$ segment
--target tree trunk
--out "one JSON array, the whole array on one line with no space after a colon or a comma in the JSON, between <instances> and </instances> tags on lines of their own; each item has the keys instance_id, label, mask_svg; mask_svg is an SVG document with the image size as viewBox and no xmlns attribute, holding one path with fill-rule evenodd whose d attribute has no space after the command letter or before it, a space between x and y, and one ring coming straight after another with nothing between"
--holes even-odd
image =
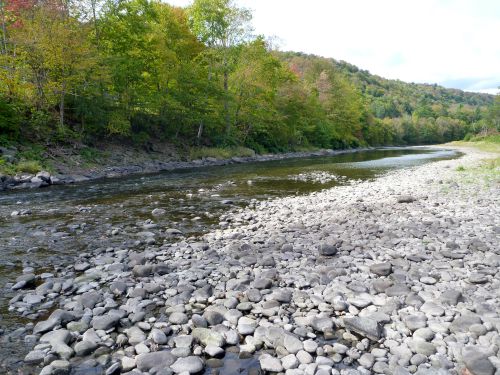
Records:
<instances>
[{"instance_id":1,"label":"tree trunk","mask_svg":"<svg viewBox=\"0 0 500 375\"><path fill-rule=\"evenodd\" d=\"M229 109L228 96L229 96L228 89L228 76L227 63L225 63L226 66L224 72L224 90L225 94L224 99L224 110L225 118L226 132L226 136L229 136L231 128Z\"/></svg>"},{"instance_id":2,"label":"tree trunk","mask_svg":"<svg viewBox=\"0 0 500 375\"><path fill-rule=\"evenodd\" d=\"M201 120L199 126L197 134L197 144L200 145L201 141L202 134L204 129L204 125L203 120ZM212 78L212 67L211 62L209 66L208 78L208 82L210 83ZM208 99L208 95L206 95L205 98L206 102Z\"/></svg>"},{"instance_id":3,"label":"tree trunk","mask_svg":"<svg viewBox=\"0 0 500 375\"><path fill-rule=\"evenodd\" d=\"M95 30L97 46L99 46L100 42L100 38L99 31L97 26L96 9L96 0L91 0L91 4L93 16L94 31Z\"/></svg>"},{"instance_id":4,"label":"tree trunk","mask_svg":"<svg viewBox=\"0 0 500 375\"><path fill-rule=\"evenodd\" d=\"M59 107L60 117L60 127L63 128L64 126L64 121L65 103L65 85L63 82L60 98L60 103Z\"/></svg>"},{"instance_id":5,"label":"tree trunk","mask_svg":"<svg viewBox=\"0 0 500 375\"><path fill-rule=\"evenodd\" d=\"M0 0L0 14L1 30L2 34L1 47L1 54L6 54L7 52L7 36L6 31L5 10L5 4L4 0Z\"/></svg>"}]
</instances>

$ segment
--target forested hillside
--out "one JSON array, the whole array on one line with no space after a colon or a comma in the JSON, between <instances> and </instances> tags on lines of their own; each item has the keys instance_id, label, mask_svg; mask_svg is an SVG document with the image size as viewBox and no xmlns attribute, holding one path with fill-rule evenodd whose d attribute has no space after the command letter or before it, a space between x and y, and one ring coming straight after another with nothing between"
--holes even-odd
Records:
<instances>
[{"instance_id":1,"label":"forested hillside","mask_svg":"<svg viewBox=\"0 0 500 375\"><path fill-rule=\"evenodd\" d=\"M373 145L434 143L463 138L468 133L477 133L488 128L498 128L498 102L493 109L494 96L441 88L435 85L410 84L378 77L347 63L298 53L273 52L264 36L252 36L250 11L236 7L231 0L198 0L188 9L177 8L158 1L140 0L105 1L19 0L0 0L0 143L30 142L44 145L105 142L123 142L141 146L152 139L193 146L246 146L258 152L291 150L312 147L340 148Z\"/></svg>"}]
</instances>

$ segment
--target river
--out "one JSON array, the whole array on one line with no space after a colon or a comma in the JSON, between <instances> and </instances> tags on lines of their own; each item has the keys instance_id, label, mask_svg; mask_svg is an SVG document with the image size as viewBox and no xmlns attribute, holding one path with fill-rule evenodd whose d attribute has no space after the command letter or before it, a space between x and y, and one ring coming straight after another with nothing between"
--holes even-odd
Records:
<instances>
[{"instance_id":1,"label":"river","mask_svg":"<svg viewBox=\"0 0 500 375\"><path fill-rule=\"evenodd\" d=\"M97 180L73 185L55 186L43 189L18 191L0 193L0 283L2 290L0 301L0 326L6 333L45 314L43 306L37 314L22 314L8 310L8 301L16 294L11 289L12 284L24 268L32 267L35 274L47 273L48 278L60 267L72 263L79 254L100 248L137 246L145 241L144 231L171 228L181 231L185 237L200 235L218 227L230 225L222 219L226 212L251 205L252 201L291 195L304 194L360 180L372 179L391 170L411 167L438 160L453 159L460 155L457 151L422 147L410 148L388 148L324 157L315 157L191 169L147 175L140 175L117 179ZM4 342L0 344L0 357L22 357L28 348L22 347L8 347ZM153 238L156 243L178 240L176 236L159 235ZM166 211L160 215L151 214L156 207ZM12 216L15 211L27 214Z\"/></svg>"}]
</instances>

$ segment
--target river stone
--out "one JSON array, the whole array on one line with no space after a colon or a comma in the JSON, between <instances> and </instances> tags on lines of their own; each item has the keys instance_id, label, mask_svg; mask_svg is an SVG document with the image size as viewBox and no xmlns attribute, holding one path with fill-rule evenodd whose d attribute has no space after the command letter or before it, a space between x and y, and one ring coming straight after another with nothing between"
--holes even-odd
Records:
<instances>
[{"instance_id":1,"label":"river stone","mask_svg":"<svg viewBox=\"0 0 500 375\"><path fill-rule=\"evenodd\" d=\"M406 285L402 284L394 284L393 286L389 287L385 290L385 294L390 297L405 296L409 294L410 290Z\"/></svg>"},{"instance_id":2,"label":"river stone","mask_svg":"<svg viewBox=\"0 0 500 375\"><path fill-rule=\"evenodd\" d=\"M303 349L303 345L301 341L297 338L296 337L289 334L288 334L284 336L284 338L283 342L285 349L289 352L287 353L295 354L299 351Z\"/></svg>"},{"instance_id":3,"label":"river stone","mask_svg":"<svg viewBox=\"0 0 500 375\"><path fill-rule=\"evenodd\" d=\"M433 316L440 316L444 315L445 311L442 307L431 301L427 301L429 302L425 302L420 308L420 312L421 311L428 315Z\"/></svg>"},{"instance_id":4,"label":"river stone","mask_svg":"<svg viewBox=\"0 0 500 375\"><path fill-rule=\"evenodd\" d=\"M257 326L257 322L253 319L244 316L239 318L237 328L239 333L243 335L248 335L253 334Z\"/></svg>"},{"instance_id":5,"label":"river stone","mask_svg":"<svg viewBox=\"0 0 500 375\"><path fill-rule=\"evenodd\" d=\"M187 315L185 313L177 312L173 312L169 317L168 319L170 323L178 325L185 324L187 323L189 319Z\"/></svg>"},{"instance_id":6,"label":"river stone","mask_svg":"<svg viewBox=\"0 0 500 375\"><path fill-rule=\"evenodd\" d=\"M70 332L65 329L61 329L57 330L46 333L42 336L41 337L39 341L42 343L48 343L52 345L52 346L57 343L65 343L65 344L69 343L71 339L71 335Z\"/></svg>"},{"instance_id":7,"label":"river stone","mask_svg":"<svg viewBox=\"0 0 500 375\"><path fill-rule=\"evenodd\" d=\"M98 346L95 342L88 341L84 340L84 341L79 342L75 345L74 349L76 357L77 356L84 356L89 354L93 352Z\"/></svg>"},{"instance_id":8,"label":"river stone","mask_svg":"<svg viewBox=\"0 0 500 375\"><path fill-rule=\"evenodd\" d=\"M479 316L478 316L474 314L466 314L455 318L449 328L449 330L453 333L464 332L468 332L470 326L474 325L475 324L481 324L482 322Z\"/></svg>"},{"instance_id":9,"label":"river stone","mask_svg":"<svg viewBox=\"0 0 500 375\"><path fill-rule=\"evenodd\" d=\"M368 318L360 317L355 317L351 318L344 318L344 327L372 340L377 341L382 337L382 328L376 320Z\"/></svg>"},{"instance_id":10,"label":"river stone","mask_svg":"<svg viewBox=\"0 0 500 375\"><path fill-rule=\"evenodd\" d=\"M291 354L290 354L282 358L281 359L282 365L285 370L298 368L297 367L299 366L299 362L295 355Z\"/></svg>"},{"instance_id":11,"label":"river stone","mask_svg":"<svg viewBox=\"0 0 500 375\"><path fill-rule=\"evenodd\" d=\"M374 264L370 266L370 271L375 274L381 276L388 276L392 271L392 265L389 263L381 263L377 264Z\"/></svg>"},{"instance_id":12,"label":"river stone","mask_svg":"<svg viewBox=\"0 0 500 375\"><path fill-rule=\"evenodd\" d=\"M262 355L259 359L260 365L262 370L264 371L275 372L279 372L283 371L283 368L280 360L276 358L269 355Z\"/></svg>"},{"instance_id":13,"label":"river stone","mask_svg":"<svg viewBox=\"0 0 500 375\"><path fill-rule=\"evenodd\" d=\"M137 368L141 371L148 371L153 368L160 367L164 368L170 366L176 361L176 357L172 355L169 351L160 351L154 352L141 354L136 357L136 362Z\"/></svg>"},{"instance_id":14,"label":"river stone","mask_svg":"<svg viewBox=\"0 0 500 375\"><path fill-rule=\"evenodd\" d=\"M311 324L312 328L313 328L317 331L325 333L326 332L332 331L333 327L333 322L331 318L323 317L316 317L312 320Z\"/></svg>"},{"instance_id":15,"label":"river stone","mask_svg":"<svg viewBox=\"0 0 500 375\"><path fill-rule=\"evenodd\" d=\"M416 331L418 329L427 327L427 320L426 316L422 313L418 314L416 314L405 316L404 321L408 329L412 331Z\"/></svg>"},{"instance_id":16,"label":"river stone","mask_svg":"<svg viewBox=\"0 0 500 375\"><path fill-rule=\"evenodd\" d=\"M412 196L408 195L401 195L397 197L397 202L400 203L411 203L417 200L416 199L416 198Z\"/></svg>"},{"instance_id":17,"label":"river stone","mask_svg":"<svg viewBox=\"0 0 500 375\"><path fill-rule=\"evenodd\" d=\"M153 266L149 264L147 265L135 265L132 270L133 274L137 277L146 277L152 274L153 270Z\"/></svg>"},{"instance_id":18,"label":"river stone","mask_svg":"<svg viewBox=\"0 0 500 375\"><path fill-rule=\"evenodd\" d=\"M35 334L42 334L50 331L60 324L61 323L56 320L52 320L48 319L50 320L41 321L36 324L33 330L34 335Z\"/></svg>"},{"instance_id":19,"label":"river stone","mask_svg":"<svg viewBox=\"0 0 500 375\"><path fill-rule=\"evenodd\" d=\"M173 338L176 347L179 348L190 348L193 342L193 336L189 335L180 335Z\"/></svg>"},{"instance_id":20,"label":"river stone","mask_svg":"<svg viewBox=\"0 0 500 375\"><path fill-rule=\"evenodd\" d=\"M174 364L170 366L173 371L177 374L184 374L182 373L191 374L196 374L202 371L204 367L204 365L202 361L199 357L195 356L188 356L190 357L181 358L177 359Z\"/></svg>"},{"instance_id":21,"label":"river stone","mask_svg":"<svg viewBox=\"0 0 500 375\"><path fill-rule=\"evenodd\" d=\"M451 290L444 291L440 296L440 301L444 304L450 305L454 306L458 304L461 300L462 302L463 298L461 291L449 289Z\"/></svg>"},{"instance_id":22,"label":"river stone","mask_svg":"<svg viewBox=\"0 0 500 375\"><path fill-rule=\"evenodd\" d=\"M362 366L367 369L371 369L375 361L375 357L370 353L363 353L358 360L358 363Z\"/></svg>"},{"instance_id":23,"label":"river stone","mask_svg":"<svg viewBox=\"0 0 500 375\"><path fill-rule=\"evenodd\" d=\"M166 211L165 209L160 208L156 208L152 210L151 214L154 216L161 216L165 215Z\"/></svg>"},{"instance_id":24,"label":"river stone","mask_svg":"<svg viewBox=\"0 0 500 375\"><path fill-rule=\"evenodd\" d=\"M31 351L25 356L24 361L28 364L37 364L42 363L46 355L45 351L39 350L35 350Z\"/></svg>"},{"instance_id":25,"label":"river stone","mask_svg":"<svg viewBox=\"0 0 500 375\"><path fill-rule=\"evenodd\" d=\"M225 343L224 337L218 332L205 328L195 328L192 332L192 336L199 342L206 346L211 345L221 347L223 347Z\"/></svg>"},{"instance_id":26,"label":"river stone","mask_svg":"<svg viewBox=\"0 0 500 375\"><path fill-rule=\"evenodd\" d=\"M320 255L327 256L331 256L335 255L338 251L338 246L330 244L324 243L323 243L319 245L318 251Z\"/></svg>"},{"instance_id":27,"label":"river stone","mask_svg":"<svg viewBox=\"0 0 500 375\"><path fill-rule=\"evenodd\" d=\"M485 350L478 347L469 346L462 349L462 357L465 365L470 372L474 375L491 375L495 374L495 368L491 362L488 358L488 355Z\"/></svg>"},{"instance_id":28,"label":"river stone","mask_svg":"<svg viewBox=\"0 0 500 375\"><path fill-rule=\"evenodd\" d=\"M469 282L475 284L483 284L488 282L488 279L486 275L482 273L474 273L469 276Z\"/></svg>"},{"instance_id":29,"label":"river stone","mask_svg":"<svg viewBox=\"0 0 500 375\"><path fill-rule=\"evenodd\" d=\"M132 345L136 345L146 340L146 336L144 332L138 327L133 326L125 331L128 337L128 342Z\"/></svg>"},{"instance_id":30,"label":"river stone","mask_svg":"<svg viewBox=\"0 0 500 375\"><path fill-rule=\"evenodd\" d=\"M153 328L150 333L149 336L153 341L155 343L161 345L166 344L168 340L166 335L162 330L155 328Z\"/></svg>"},{"instance_id":31,"label":"river stone","mask_svg":"<svg viewBox=\"0 0 500 375\"><path fill-rule=\"evenodd\" d=\"M108 330L116 326L120 320L120 316L119 315L111 314L107 314L109 315L99 316L94 318L92 322L92 327L97 330Z\"/></svg>"},{"instance_id":32,"label":"river stone","mask_svg":"<svg viewBox=\"0 0 500 375\"><path fill-rule=\"evenodd\" d=\"M303 350L300 350L296 355L297 358L301 364L308 364L312 363L314 359L313 358L309 353Z\"/></svg>"}]
</instances>

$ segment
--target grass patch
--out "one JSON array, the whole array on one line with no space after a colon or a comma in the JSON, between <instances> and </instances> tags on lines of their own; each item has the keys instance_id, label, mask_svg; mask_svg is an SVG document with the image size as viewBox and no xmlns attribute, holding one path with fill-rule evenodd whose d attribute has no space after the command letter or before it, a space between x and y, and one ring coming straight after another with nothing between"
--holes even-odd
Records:
<instances>
[{"instance_id":1,"label":"grass patch","mask_svg":"<svg viewBox=\"0 0 500 375\"><path fill-rule=\"evenodd\" d=\"M451 142L450 145L454 146L469 147L478 149L482 151L491 152L500 154L500 134L489 134L491 135L479 136L472 137L467 141L459 141Z\"/></svg>"},{"instance_id":2,"label":"grass patch","mask_svg":"<svg viewBox=\"0 0 500 375\"><path fill-rule=\"evenodd\" d=\"M239 147L223 148L216 147L212 148L208 147L203 147L199 148L194 148L190 149L189 154L190 161L191 160L207 158L224 159L228 159L234 157L250 157L255 156L255 151L251 149L243 147Z\"/></svg>"},{"instance_id":3,"label":"grass patch","mask_svg":"<svg viewBox=\"0 0 500 375\"><path fill-rule=\"evenodd\" d=\"M463 172L461 171L465 171L465 168L462 166L458 166L456 169L456 171Z\"/></svg>"},{"instance_id":4,"label":"grass patch","mask_svg":"<svg viewBox=\"0 0 500 375\"><path fill-rule=\"evenodd\" d=\"M39 161L35 160L30 160L28 161L20 161L15 167L17 171L18 172L22 172L26 173L35 174L39 172L43 169L41 164Z\"/></svg>"}]
</instances>

